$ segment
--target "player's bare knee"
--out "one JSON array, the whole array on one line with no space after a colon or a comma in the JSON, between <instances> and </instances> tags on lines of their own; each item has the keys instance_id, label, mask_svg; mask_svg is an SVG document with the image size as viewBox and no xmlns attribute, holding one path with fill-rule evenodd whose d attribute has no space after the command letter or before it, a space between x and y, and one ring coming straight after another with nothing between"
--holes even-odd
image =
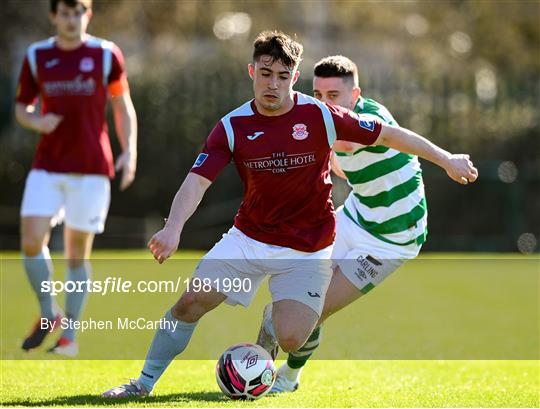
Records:
<instances>
[{"instance_id":1,"label":"player's bare knee","mask_svg":"<svg viewBox=\"0 0 540 409\"><path fill-rule=\"evenodd\" d=\"M196 294L188 292L185 292L172 308L171 310L172 316L180 320L186 321L194 315L194 310L198 309L197 308L196 303Z\"/></svg>"},{"instance_id":2,"label":"player's bare knee","mask_svg":"<svg viewBox=\"0 0 540 409\"><path fill-rule=\"evenodd\" d=\"M37 255L42 251L44 243L42 238L37 237L33 235L27 234L22 236L21 243L22 250L25 255L29 257L33 257Z\"/></svg>"},{"instance_id":3,"label":"player's bare knee","mask_svg":"<svg viewBox=\"0 0 540 409\"><path fill-rule=\"evenodd\" d=\"M83 262L85 257L85 250L78 245L71 243L67 247L65 253L66 257L68 260L68 264L72 267L76 267L81 266Z\"/></svg>"},{"instance_id":4,"label":"player's bare knee","mask_svg":"<svg viewBox=\"0 0 540 409\"><path fill-rule=\"evenodd\" d=\"M82 258L76 258L74 259L68 259L67 262L69 268L73 269L81 267L84 263L84 259Z\"/></svg>"},{"instance_id":5,"label":"player's bare knee","mask_svg":"<svg viewBox=\"0 0 540 409\"><path fill-rule=\"evenodd\" d=\"M288 333L290 334L277 335L279 345L283 351L287 353L296 351L301 348L306 341L307 338L308 337L298 333Z\"/></svg>"},{"instance_id":6,"label":"player's bare knee","mask_svg":"<svg viewBox=\"0 0 540 409\"><path fill-rule=\"evenodd\" d=\"M66 248L65 253L69 267L74 268L80 267L84 262L84 260L90 258L94 234L90 233L77 231L70 229L65 231L65 236L64 236Z\"/></svg>"},{"instance_id":7,"label":"player's bare knee","mask_svg":"<svg viewBox=\"0 0 540 409\"><path fill-rule=\"evenodd\" d=\"M171 311L173 317L186 322L194 322L201 318L209 309L199 293L193 292L185 292L178 301L173 307Z\"/></svg>"}]
</instances>

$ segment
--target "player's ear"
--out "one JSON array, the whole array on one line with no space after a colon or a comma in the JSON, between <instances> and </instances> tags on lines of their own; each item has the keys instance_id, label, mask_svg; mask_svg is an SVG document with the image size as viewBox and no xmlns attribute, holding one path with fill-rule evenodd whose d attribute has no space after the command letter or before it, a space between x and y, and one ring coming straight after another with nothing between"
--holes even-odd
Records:
<instances>
[{"instance_id":1,"label":"player's ear","mask_svg":"<svg viewBox=\"0 0 540 409\"><path fill-rule=\"evenodd\" d=\"M254 78L254 72L255 68L253 64L251 63L249 63L248 66L248 73L251 79L253 80Z\"/></svg>"},{"instance_id":2,"label":"player's ear","mask_svg":"<svg viewBox=\"0 0 540 409\"><path fill-rule=\"evenodd\" d=\"M49 20L53 26L56 26L56 13L55 13L51 11L50 13L49 11Z\"/></svg>"},{"instance_id":3,"label":"player's ear","mask_svg":"<svg viewBox=\"0 0 540 409\"><path fill-rule=\"evenodd\" d=\"M361 88L357 86L355 86L354 88L353 86L352 94L353 104L356 104L356 102L360 96L361 94Z\"/></svg>"},{"instance_id":4,"label":"player's ear","mask_svg":"<svg viewBox=\"0 0 540 409\"><path fill-rule=\"evenodd\" d=\"M297 81L299 77L300 73L299 69L298 71L297 69L296 71L293 78L292 84L294 85Z\"/></svg>"}]
</instances>

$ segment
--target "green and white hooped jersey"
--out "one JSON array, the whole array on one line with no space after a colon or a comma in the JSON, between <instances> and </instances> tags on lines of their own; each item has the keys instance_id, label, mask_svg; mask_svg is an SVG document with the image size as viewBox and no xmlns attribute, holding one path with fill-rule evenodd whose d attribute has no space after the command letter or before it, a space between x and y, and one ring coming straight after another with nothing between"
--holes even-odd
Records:
<instances>
[{"instance_id":1,"label":"green and white hooped jersey","mask_svg":"<svg viewBox=\"0 0 540 409\"><path fill-rule=\"evenodd\" d=\"M425 242L427 234L427 208L420 164L416 156L407 154L382 146L368 146L351 153L336 152L336 158L343 171L352 190L345 202L343 211L355 223L381 241L398 246L420 245ZM391 125L398 125L390 113L385 107L374 100L360 97L354 109L356 113L375 116Z\"/></svg>"}]
</instances>

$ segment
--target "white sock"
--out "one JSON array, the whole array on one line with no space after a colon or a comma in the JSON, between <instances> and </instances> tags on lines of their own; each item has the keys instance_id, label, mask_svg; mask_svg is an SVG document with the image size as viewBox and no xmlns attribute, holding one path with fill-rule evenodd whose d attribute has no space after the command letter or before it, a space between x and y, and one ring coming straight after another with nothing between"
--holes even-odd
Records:
<instances>
[{"instance_id":1,"label":"white sock","mask_svg":"<svg viewBox=\"0 0 540 409\"><path fill-rule=\"evenodd\" d=\"M286 363L280 367L279 371L280 375L284 376L286 379L292 382L298 382L300 378L300 377L303 367L299 368L292 368Z\"/></svg>"}]
</instances>

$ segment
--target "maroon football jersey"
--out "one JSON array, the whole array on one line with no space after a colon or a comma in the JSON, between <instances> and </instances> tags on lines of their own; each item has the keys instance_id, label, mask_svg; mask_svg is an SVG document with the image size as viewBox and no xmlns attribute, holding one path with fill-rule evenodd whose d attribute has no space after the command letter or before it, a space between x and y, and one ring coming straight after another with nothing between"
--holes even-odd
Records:
<instances>
[{"instance_id":1,"label":"maroon football jersey","mask_svg":"<svg viewBox=\"0 0 540 409\"><path fill-rule=\"evenodd\" d=\"M54 132L41 136L32 167L62 173L101 174L114 177L113 159L108 135L105 112L109 89L119 83L126 82L123 57L120 49L111 42L89 36L78 49L68 51L59 49L54 38L33 44L29 47L21 70L16 100L26 105L34 104L39 96L41 100L41 112L62 115L63 119Z\"/></svg>"},{"instance_id":2,"label":"maroon football jersey","mask_svg":"<svg viewBox=\"0 0 540 409\"><path fill-rule=\"evenodd\" d=\"M294 93L294 107L288 112L279 116L265 116L258 113L254 101L248 102L222 118L209 135L202 153L198 157L191 171L213 181L223 167L232 160L244 184L244 197L234 222L235 226L248 236L262 242L308 252L315 252L332 244L335 236L335 217L331 196L331 185L329 161L333 142L338 139L369 145L377 139L382 125L371 117L365 118L341 107L327 105L307 95Z\"/></svg>"}]
</instances>

